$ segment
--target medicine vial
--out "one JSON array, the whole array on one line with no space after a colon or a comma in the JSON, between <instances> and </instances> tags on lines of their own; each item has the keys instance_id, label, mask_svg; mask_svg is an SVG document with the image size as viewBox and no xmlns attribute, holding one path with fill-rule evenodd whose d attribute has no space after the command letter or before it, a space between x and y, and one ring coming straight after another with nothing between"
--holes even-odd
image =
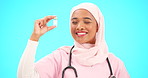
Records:
<instances>
[{"instance_id":1,"label":"medicine vial","mask_svg":"<svg viewBox=\"0 0 148 78\"><path fill-rule=\"evenodd\" d=\"M57 22L58 24L57 19L57 18L56 16L53 20L53 26L57 26Z\"/></svg>"}]
</instances>

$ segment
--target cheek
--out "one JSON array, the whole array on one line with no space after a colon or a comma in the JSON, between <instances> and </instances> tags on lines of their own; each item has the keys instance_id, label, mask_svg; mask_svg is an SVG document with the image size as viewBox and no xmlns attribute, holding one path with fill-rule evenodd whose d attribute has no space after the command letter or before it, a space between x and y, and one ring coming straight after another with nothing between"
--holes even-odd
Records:
<instances>
[{"instance_id":1,"label":"cheek","mask_svg":"<svg viewBox=\"0 0 148 78\"><path fill-rule=\"evenodd\" d=\"M72 34L74 34L75 28L75 26L71 25L70 30Z\"/></svg>"},{"instance_id":2,"label":"cheek","mask_svg":"<svg viewBox=\"0 0 148 78\"><path fill-rule=\"evenodd\" d=\"M95 36L95 35L97 31L97 25L96 27L94 26L90 26L87 28L89 32L90 37L91 36Z\"/></svg>"},{"instance_id":3,"label":"cheek","mask_svg":"<svg viewBox=\"0 0 148 78\"><path fill-rule=\"evenodd\" d=\"M93 24L91 24L87 26L86 29L92 32L96 32L97 30L97 26Z\"/></svg>"}]
</instances>

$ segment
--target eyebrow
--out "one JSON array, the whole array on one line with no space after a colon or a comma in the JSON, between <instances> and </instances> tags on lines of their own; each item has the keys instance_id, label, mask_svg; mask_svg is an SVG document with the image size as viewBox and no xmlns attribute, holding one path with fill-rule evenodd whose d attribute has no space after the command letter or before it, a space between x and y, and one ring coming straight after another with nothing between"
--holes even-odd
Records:
<instances>
[{"instance_id":1,"label":"eyebrow","mask_svg":"<svg viewBox=\"0 0 148 78\"><path fill-rule=\"evenodd\" d=\"M91 18L87 17L83 17L83 19L87 19L92 20ZM70 20L79 19L76 17L74 17Z\"/></svg>"},{"instance_id":2,"label":"eyebrow","mask_svg":"<svg viewBox=\"0 0 148 78\"><path fill-rule=\"evenodd\" d=\"M79 19L76 17L74 17L70 20Z\"/></svg>"},{"instance_id":3,"label":"eyebrow","mask_svg":"<svg viewBox=\"0 0 148 78\"><path fill-rule=\"evenodd\" d=\"M88 17L84 17L83 19L87 19L92 20L92 19Z\"/></svg>"}]
</instances>

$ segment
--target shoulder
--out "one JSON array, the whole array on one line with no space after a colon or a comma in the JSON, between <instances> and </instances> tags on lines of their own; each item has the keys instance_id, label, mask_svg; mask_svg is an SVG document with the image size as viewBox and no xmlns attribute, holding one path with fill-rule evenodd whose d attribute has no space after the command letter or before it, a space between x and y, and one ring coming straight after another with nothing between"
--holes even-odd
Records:
<instances>
[{"instance_id":1,"label":"shoulder","mask_svg":"<svg viewBox=\"0 0 148 78\"><path fill-rule=\"evenodd\" d=\"M121 59L116 56L112 53L109 53L108 57L111 62L119 63L123 63Z\"/></svg>"},{"instance_id":2,"label":"shoulder","mask_svg":"<svg viewBox=\"0 0 148 78\"><path fill-rule=\"evenodd\" d=\"M119 58L113 54L111 53L110 52L108 56L111 66L112 66L114 71L120 71L124 65L123 61Z\"/></svg>"},{"instance_id":3,"label":"shoulder","mask_svg":"<svg viewBox=\"0 0 148 78\"><path fill-rule=\"evenodd\" d=\"M108 57L112 68L114 72L115 75L119 77L120 76L128 76L123 78L129 78L129 76L127 72L124 64L122 60L113 54L111 53L109 53Z\"/></svg>"},{"instance_id":4,"label":"shoulder","mask_svg":"<svg viewBox=\"0 0 148 78\"><path fill-rule=\"evenodd\" d=\"M110 63L111 63L113 67L115 67L119 69L121 69L124 64L122 60L118 57L111 53L110 52L108 56Z\"/></svg>"},{"instance_id":5,"label":"shoulder","mask_svg":"<svg viewBox=\"0 0 148 78\"><path fill-rule=\"evenodd\" d=\"M63 46L54 51L50 54L49 53L49 57L50 55L59 56L68 55L70 51L70 48L72 47L68 46Z\"/></svg>"},{"instance_id":6,"label":"shoulder","mask_svg":"<svg viewBox=\"0 0 148 78\"><path fill-rule=\"evenodd\" d=\"M46 58L47 61L51 61L51 60L57 63L59 63L63 60L67 60L67 58L69 54L71 47L72 46L63 46L59 48L54 51L43 58L45 60Z\"/></svg>"},{"instance_id":7,"label":"shoulder","mask_svg":"<svg viewBox=\"0 0 148 78\"><path fill-rule=\"evenodd\" d=\"M35 63L35 68L40 71L45 71L47 69L51 69L50 67L52 67L52 69L53 70L57 69L58 71L59 67L60 65L61 67L62 62L68 60L67 56L68 58L68 54L66 48L69 46L64 46L62 47L61 47L49 54L44 57Z\"/></svg>"},{"instance_id":8,"label":"shoulder","mask_svg":"<svg viewBox=\"0 0 148 78\"><path fill-rule=\"evenodd\" d=\"M43 61L49 63L49 61L52 62L57 62L57 63L62 60L62 58L66 57L68 54L68 52L70 48L70 46L63 46L57 49L51 53L47 55L38 61L39 62Z\"/></svg>"}]
</instances>

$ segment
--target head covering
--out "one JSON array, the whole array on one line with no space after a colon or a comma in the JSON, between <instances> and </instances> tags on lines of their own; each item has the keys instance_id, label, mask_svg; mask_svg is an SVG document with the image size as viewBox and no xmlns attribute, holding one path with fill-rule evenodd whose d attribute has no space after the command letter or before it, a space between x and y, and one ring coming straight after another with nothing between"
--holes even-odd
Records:
<instances>
[{"instance_id":1,"label":"head covering","mask_svg":"<svg viewBox=\"0 0 148 78\"><path fill-rule=\"evenodd\" d=\"M96 20L96 21L98 24L98 32L97 32L95 37L96 39L96 40L95 44L90 44L86 43L82 44L79 43L74 40L74 44L75 46L72 52L74 57L76 57L77 60L80 64L88 66L95 65L95 64L104 62L108 56L108 47L104 38L104 18L100 10L95 4L89 3L82 3L72 8L70 16L71 19L71 17L74 12L75 11L79 9L84 9L90 12Z\"/></svg>"}]
</instances>

